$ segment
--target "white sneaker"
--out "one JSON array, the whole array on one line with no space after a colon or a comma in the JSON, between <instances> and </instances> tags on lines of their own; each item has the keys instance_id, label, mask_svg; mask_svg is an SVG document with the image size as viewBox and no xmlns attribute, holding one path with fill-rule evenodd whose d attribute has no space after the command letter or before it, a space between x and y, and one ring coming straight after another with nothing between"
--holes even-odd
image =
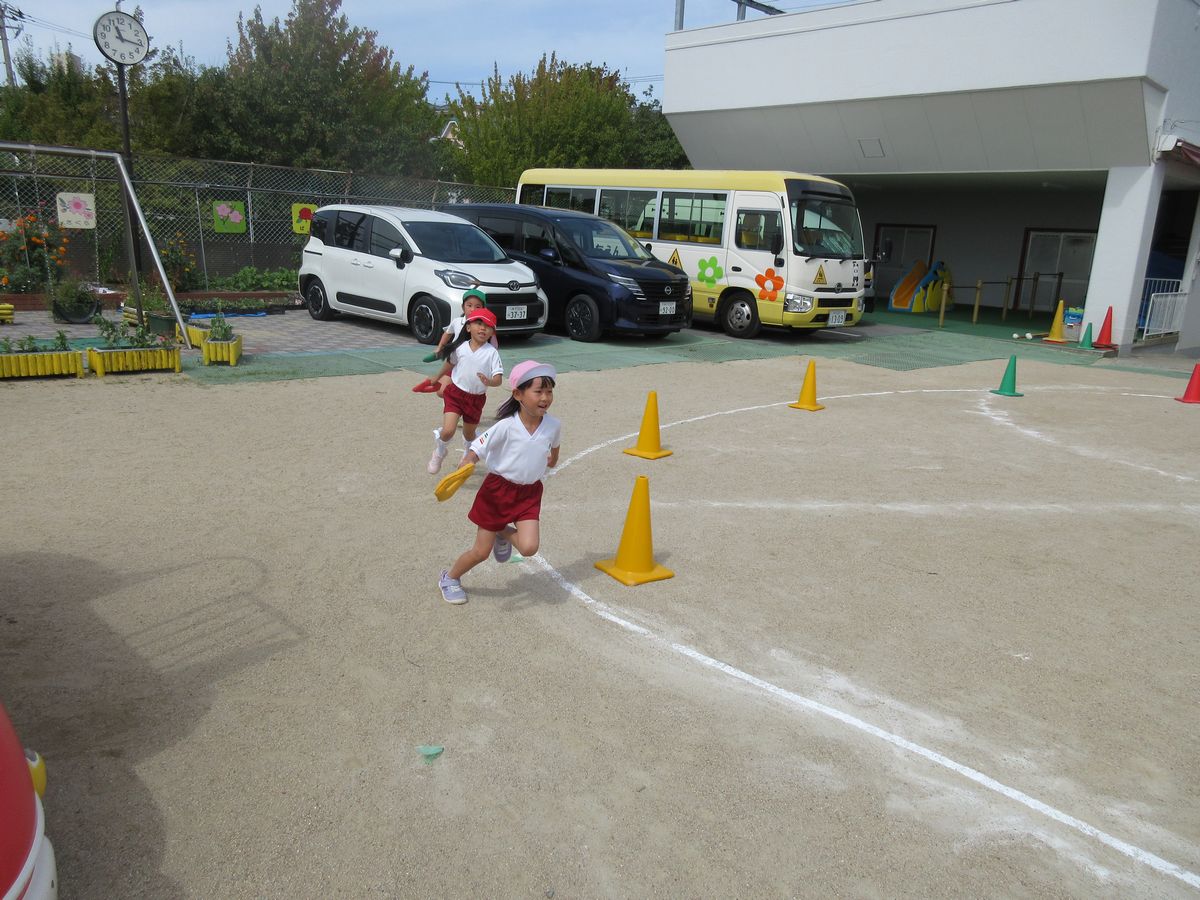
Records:
<instances>
[{"instance_id":1,"label":"white sneaker","mask_svg":"<svg viewBox=\"0 0 1200 900\"><path fill-rule=\"evenodd\" d=\"M439 454L436 448L427 465L427 472L430 474L437 474L441 467L445 454Z\"/></svg>"},{"instance_id":2,"label":"white sneaker","mask_svg":"<svg viewBox=\"0 0 1200 900\"><path fill-rule=\"evenodd\" d=\"M448 570L443 570L439 578L439 586L443 599L450 604L459 605L466 603L468 599L466 592L462 587L459 579L450 578L448 574Z\"/></svg>"}]
</instances>

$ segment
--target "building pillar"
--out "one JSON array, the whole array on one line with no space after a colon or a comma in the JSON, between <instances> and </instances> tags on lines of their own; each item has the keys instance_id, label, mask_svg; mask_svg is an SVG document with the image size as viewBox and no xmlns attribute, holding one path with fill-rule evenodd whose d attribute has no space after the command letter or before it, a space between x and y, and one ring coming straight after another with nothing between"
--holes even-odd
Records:
<instances>
[{"instance_id":1,"label":"building pillar","mask_svg":"<svg viewBox=\"0 0 1200 900\"><path fill-rule=\"evenodd\" d=\"M1093 327L1093 334L1098 335L1108 308L1113 310L1112 339L1123 355L1131 350L1136 330L1138 312L1159 205L1166 164L1161 163L1150 166L1118 167L1109 170L1085 305L1084 328L1089 322Z\"/></svg>"},{"instance_id":2,"label":"building pillar","mask_svg":"<svg viewBox=\"0 0 1200 900\"><path fill-rule=\"evenodd\" d=\"M1200 202L1198 204L1190 238L1186 265L1181 283L1181 290L1189 293L1176 351L1193 354L1200 349L1200 222Z\"/></svg>"}]
</instances>

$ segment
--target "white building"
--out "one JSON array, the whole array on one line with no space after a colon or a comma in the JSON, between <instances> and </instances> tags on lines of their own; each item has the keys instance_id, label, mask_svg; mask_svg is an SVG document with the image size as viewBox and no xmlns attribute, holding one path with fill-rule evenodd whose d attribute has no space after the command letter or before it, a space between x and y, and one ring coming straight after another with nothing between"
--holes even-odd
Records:
<instances>
[{"instance_id":1,"label":"white building","mask_svg":"<svg viewBox=\"0 0 1200 900\"><path fill-rule=\"evenodd\" d=\"M1183 297L1155 303L1162 314L1176 307L1179 352L1200 350L1200 262L1200 0L859 0L782 15L668 34L663 109L696 168L790 169L832 176L850 185L859 201L867 246L889 257L877 267L882 296L915 259L943 260L951 267L960 303L982 279L985 305L1000 306L1008 277L1020 275L1020 316L1032 295L1032 275L1040 274L1036 308L1049 311L1058 297L1085 308L1085 320L1097 335L1109 306L1113 311L1113 339L1125 353L1142 334L1137 322L1152 276Z\"/></svg>"}]
</instances>

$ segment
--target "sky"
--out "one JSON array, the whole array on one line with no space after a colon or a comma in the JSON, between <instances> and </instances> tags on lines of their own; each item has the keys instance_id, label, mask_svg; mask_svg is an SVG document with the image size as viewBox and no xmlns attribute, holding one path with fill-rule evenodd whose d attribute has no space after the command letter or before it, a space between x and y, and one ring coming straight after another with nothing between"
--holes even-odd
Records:
<instances>
[{"instance_id":1,"label":"sky","mask_svg":"<svg viewBox=\"0 0 1200 900\"><path fill-rule=\"evenodd\" d=\"M624 75L638 93L650 86L661 100L665 34L674 28L676 0L607 0L601 3L576 0L343 0L342 10L352 25L377 31L379 42L393 50L395 61L429 74L429 99L436 102L455 93L454 84L479 85L497 65L502 76L532 71L542 54L555 51L563 62L604 64ZM174 45L201 65L221 65L227 60L226 44L235 37L238 12L252 13L256 4L247 0L127 0L120 5L127 12L140 5L152 46ZM25 13L22 36L12 43L15 27L9 20L10 47L14 54L28 35L41 59L55 49L72 49L89 67L103 61L92 40L92 25L99 16L117 5L109 0L0 0L10 8ZM734 22L738 11L734 0L685 0L685 29ZM291 0L261 0L263 19L286 19ZM789 11L816 6L819 0L779 0L771 5ZM761 18L763 13L747 10L747 19Z\"/></svg>"}]
</instances>

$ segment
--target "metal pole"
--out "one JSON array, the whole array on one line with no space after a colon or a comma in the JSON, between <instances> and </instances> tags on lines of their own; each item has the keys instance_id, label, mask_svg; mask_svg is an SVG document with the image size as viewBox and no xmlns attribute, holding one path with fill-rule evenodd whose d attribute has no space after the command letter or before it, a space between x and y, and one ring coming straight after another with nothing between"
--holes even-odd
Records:
<instances>
[{"instance_id":1,"label":"metal pole","mask_svg":"<svg viewBox=\"0 0 1200 900\"><path fill-rule=\"evenodd\" d=\"M980 305L983 287L983 283L981 279L977 280L972 320L972 324L977 324Z\"/></svg>"},{"instance_id":2,"label":"metal pole","mask_svg":"<svg viewBox=\"0 0 1200 900\"><path fill-rule=\"evenodd\" d=\"M684 24L684 14L685 0L676 0L675 13L675 25L674 30L679 31L683 30Z\"/></svg>"},{"instance_id":3,"label":"metal pole","mask_svg":"<svg viewBox=\"0 0 1200 900\"><path fill-rule=\"evenodd\" d=\"M939 328L944 327L944 322L945 310L950 290L950 283L949 278L942 280L941 299L939 311Z\"/></svg>"},{"instance_id":4,"label":"metal pole","mask_svg":"<svg viewBox=\"0 0 1200 900\"><path fill-rule=\"evenodd\" d=\"M205 286L205 290L209 290L209 282L203 234L203 221L197 187L194 190L198 223L199 235L199 242L202 268L204 272Z\"/></svg>"},{"instance_id":5,"label":"metal pole","mask_svg":"<svg viewBox=\"0 0 1200 900\"><path fill-rule=\"evenodd\" d=\"M1028 318L1032 320L1037 300L1038 288L1040 277L1040 272L1034 272L1031 294L1028 309Z\"/></svg>"},{"instance_id":6,"label":"metal pole","mask_svg":"<svg viewBox=\"0 0 1200 900\"><path fill-rule=\"evenodd\" d=\"M1002 310L1002 321L1006 320L1010 299L1012 289L1013 277L1009 275L1006 285Z\"/></svg>"},{"instance_id":7,"label":"metal pole","mask_svg":"<svg viewBox=\"0 0 1200 900\"><path fill-rule=\"evenodd\" d=\"M3 48L3 56L7 79L8 88L15 88L15 76L11 61L7 30L7 22L6 17L8 13L8 8L6 4L0 2L0 42ZM20 11L14 11L18 13L18 18L21 14Z\"/></svg>"}]
</instances>

